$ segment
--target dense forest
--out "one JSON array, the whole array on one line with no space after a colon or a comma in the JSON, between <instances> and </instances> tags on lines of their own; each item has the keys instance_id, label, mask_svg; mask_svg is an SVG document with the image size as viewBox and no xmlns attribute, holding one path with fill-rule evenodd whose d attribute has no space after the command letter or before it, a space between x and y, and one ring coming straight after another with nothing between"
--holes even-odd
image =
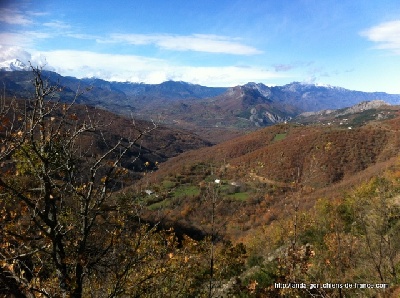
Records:
<instances>
[{"instance_id":1,"label":"dense forest","mask_svg":"<svg viewBox=\"0 0 400 298\"><path fill-rule=\"evenodd\" d=\"M3 95L0 104L0 296L5 297L400 297L400 145L399 118L367 123L355 129L293 124L277 124L213 146L192 134L179 130L171 131L155 122L137 121L126 118L111 119L104 111L76 104L81 92L65 102L60 94L62 86L49 84L39 68L32 68L34 92L29 99L23 100Z\"/></svg>"}]
</instances>

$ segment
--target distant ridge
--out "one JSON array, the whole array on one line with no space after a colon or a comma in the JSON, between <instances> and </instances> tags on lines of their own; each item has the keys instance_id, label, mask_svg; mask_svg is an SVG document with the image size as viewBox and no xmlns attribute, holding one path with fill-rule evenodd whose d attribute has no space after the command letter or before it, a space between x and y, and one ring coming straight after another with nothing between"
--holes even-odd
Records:
<instances>
[{"instance_id":1,"label":"distant ridge","mask_svg":"<svg viewBox=\"0 0 400 298\"><path fill-rule=\"evenodd\" d=\"M366 110L375 109L383 106L387 106L390 105L390 104L382 100L373 100L371 101L364 101L350 107L342 109L341 111L333 110L325 110L314 112L305 112L300 114L299 116L307 117L319 114L330 114L336 112L337 115L343 115L353 113L357 113L362 112Z\"/></svg>"},{"instance_id":2,"label":"distant ridge","mask_svg":"<svg viewBox=\"0 0 400 298\"><path fill-rule=\"evenodd\" d=\"M153 84L122 82L111 82L94 78L79 79L72 77L65 77L50 71L43 71L43 75L47 77L53 84L57 83L63 87L59 95L62 100L67 102L73 100L77 90L91 90L79 96L77 103L89 105L121 114L132 115L139 119L160 119L164 124L208 134L210 128L229 129L240 131L291 121L303 112L315 112L325 110L334 110L348 108L363 102L382 101L392 105L400 105L400 95L390 94L383 92L364 92L326 85L310 84L295 82L281 86L270 87L260 83L250 82L244 85L232 87L210 87L179 81L168 81L158 84ZM0 72L0 81L4 84L7 94L27 99L32 93L32 75L30 71L24 71L24 65L16 60L11 63L4 65Z\"/></svg>"},{"instance_id":3,"label":"distant ridge","mask_svg":"<svg viewBox=\"0 0 400 298\"><path fill-rule=\"evenodd\" d=\"M227 87L208 87L196 84L194 84L182 81L166 81L159 84L136 83L132 82L111 82L100 79L86 78L81 81L93 86L113 90L125 93L127 96L138 97L144 96L169 98L172 99L198 98L214 97L226 91Z\"/></svg>"},{"instance_id":4,"label":"distant ridge","mask_svg":"<svg viewBox=\"0 0 400 298\"><path fill-rule=\"evenodd\" d=\"M394 105L400 104L400 95L390 94L383 92L366 92L350 90L340 87L336 87L328 85L308 84L297 82L292 82L292 83L281 86L268 87L262 84L249 83L245 85L258 90L262 94L267 98L275 102L279 102L291 105L297 108L303 112L319 111L329 109L339 109L352 106L364 101L382 100Z\"/></svg>"}]
</instances>

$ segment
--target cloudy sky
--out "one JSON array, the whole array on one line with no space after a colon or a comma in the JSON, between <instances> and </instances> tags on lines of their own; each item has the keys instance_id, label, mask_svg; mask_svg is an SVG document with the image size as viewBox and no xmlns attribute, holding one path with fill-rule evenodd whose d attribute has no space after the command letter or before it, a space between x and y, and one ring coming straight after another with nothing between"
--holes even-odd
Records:
<instances>
[{"instance_id":1,"label":"cloudy sky","mask_svg":"<svg viewBox=\"0 0 400 298\"><path fill-rule=\"evenodd\" d=\"M0 0L0 62L15 58L37 65L43 65L62 74L80 77L99 77L107 80L158 83L168 80L180 80L210 86L231 86L253 82L259 82L269 85L282 85L295 81L333 85L361 91L384 91L390 93L400 93L400 6L398 0L201 0L118 0L114 1L98 0L35 0Z\"/></svg>"}]
</instances>

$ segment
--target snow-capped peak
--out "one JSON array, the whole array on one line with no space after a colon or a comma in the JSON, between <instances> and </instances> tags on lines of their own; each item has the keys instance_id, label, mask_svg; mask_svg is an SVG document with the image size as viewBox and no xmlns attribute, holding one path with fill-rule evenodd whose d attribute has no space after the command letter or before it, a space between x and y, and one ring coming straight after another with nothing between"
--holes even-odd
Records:
<instances>
[{"instance_id":1,"label":"snow-capped peak","mask_svg":"<svg viewBox=\"0 0 400 298\"><path fill-rule=\"evenodd\" d=\"M7 71L17 71L28 70L28 67L23 62L18 59L11 59L13 60L8 60L1 62L0 63L0 70Z\"/></svg>"}]
</instances>

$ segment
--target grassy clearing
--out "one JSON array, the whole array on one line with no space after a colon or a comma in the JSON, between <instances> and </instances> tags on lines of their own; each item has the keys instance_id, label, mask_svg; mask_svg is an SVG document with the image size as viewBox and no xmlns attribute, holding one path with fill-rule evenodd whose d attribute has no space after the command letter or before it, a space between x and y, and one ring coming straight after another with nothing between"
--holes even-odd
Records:
<instances>
[{"instance_id":1,"label":"grassy clearing","mask_svg":"<svg viewBox=\"0 0 400 298\"><path fill-rule=\"evenodd\" d=\"M171 201L166 199L164 200L163 200L159 202L157 202L148 206L148 209L153 210L153 211L156 210L162 209L168 207L171 203Z\"/></svg>"},{"instance_id":2,"label":"grassy clearing","mask_svg":"<svg viewBox=\"0 0 400 298\"><path fill-rule=\"evenodd\" d=\"M200 190L199 187L192 185L183 185L179 187L173 192L173 197L177 198L181 198L187 196L195 196L200 194Z\"/></svg>"},{"instance_id":3,"label":"grassy clearing","mask_svg":"<svg viewBox=\"0 0 400 298\"><path fill-rule=\"evenodd\" d=\"M162 183L162 186L167 189L171 189L171 188L175 187L176 183L172 181L168 180L164 180Z\"/></svg>"},{"instance_id":4,"label":"grassy clearing","mask_svg":"<svg viewBox=\"0 0 400 298\"><path fill-rule=\"evenodd\" d=\"M273 140L274 142L279 141L280 141L286 138L287 134L288 133L279 133L275 135Z\"/></svg>"},{"instance_id":5,"label":"grassy clearing","mask_svg":"<svg viewBox=\"0 0 400 298\"><path fill-rule=\"evenodd\" d=\"M236 200L242 201L246 201L249 197L249 193L245 192L239 192L237 193L236 193L228 195L229 198L232 198Z\"/></svg>"}]
</instances>

